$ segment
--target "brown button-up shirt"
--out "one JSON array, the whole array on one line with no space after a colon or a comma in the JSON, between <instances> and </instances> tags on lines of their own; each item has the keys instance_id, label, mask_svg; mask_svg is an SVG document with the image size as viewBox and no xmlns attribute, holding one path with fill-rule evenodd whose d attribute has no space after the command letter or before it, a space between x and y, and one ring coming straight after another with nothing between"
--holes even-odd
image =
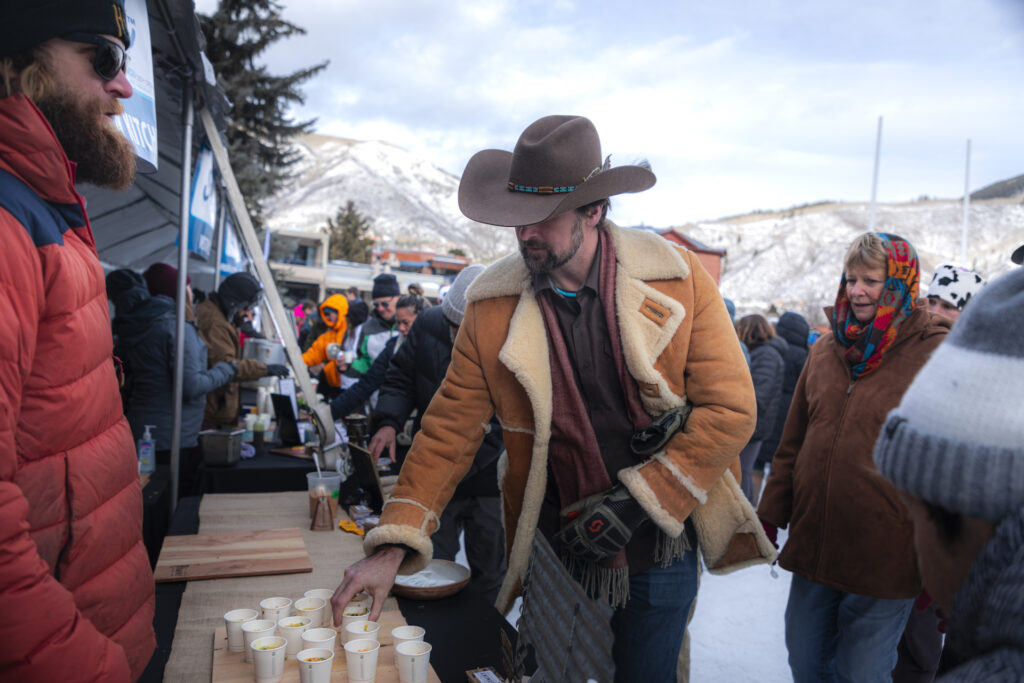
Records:
<instances>
[{"instance_id":1,"label":"brown button-up shirt","mask_svg":"<svg viewBox=\"0 0 1024 683\"><path fill-rule=\"evenodd\" d=\"M616 474L620 469L638 464L638 458L630 449L630 439L634 430L628 414L618 373L612 352L611 340L602 306L600 287L600 246L582 288L572 296L562 294L547 275L539 275L533 280L537 297L546 296L551 301L573 368L575 378L601 451L601 456L613 485L617 481ZM638 573L652 567L656 525L645 521L625 547L630 573ZM561 501L549 466L547 488L538 526L557 550L552 537L559 528L559 510L575 501Z\"/></svg>"}]
</instances>

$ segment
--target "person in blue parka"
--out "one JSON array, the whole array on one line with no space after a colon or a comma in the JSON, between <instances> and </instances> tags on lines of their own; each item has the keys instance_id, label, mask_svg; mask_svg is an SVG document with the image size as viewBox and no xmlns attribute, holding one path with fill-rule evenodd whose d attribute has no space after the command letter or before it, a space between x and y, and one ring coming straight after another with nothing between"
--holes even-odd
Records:
<instances>
[{"instance_id":1,"label":"person in blue parka","mask_svg":"<svg viewBox=\"0 0 1024 683\"><path fill-rule=\"evenodd\" d=\"M116 314L113 323L114 353L125 365L125 412L136 440L141 437L147 424L153 426L157 465L169 465L173 417L173 382L175 362L176 316L174 300L164 295L152 296L142 275L127 269L112 271L106 278L107 296L115 305ZM193 323L186 319L185 327L179 477L179 495L191 495L201 456L198 446L198 435L201 428L207 393L230 382L238 372L233 362L221 362L207 369L207 348Z\"/></svg>"}]
</instances>

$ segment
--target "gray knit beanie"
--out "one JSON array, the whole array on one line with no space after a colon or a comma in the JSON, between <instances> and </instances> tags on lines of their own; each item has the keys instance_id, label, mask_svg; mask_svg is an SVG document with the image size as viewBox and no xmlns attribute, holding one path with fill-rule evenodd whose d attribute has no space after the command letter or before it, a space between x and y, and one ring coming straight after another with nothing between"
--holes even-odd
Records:
<instances>
[{"instance_id":1,"label":"gray knit beanie","mask_svg":"<svg viewBox=\"0 0 1024 683\"><path fill-rule=\"evenodd\" d=\"M484 266L476 264L464 268L454 280L442 303L442 310L445 317L450 323L456 326L461 325L464 316L467 299L466 292L469 286L479 274L485 270Z\"/></svg>"},{"instance_id":2,"label":"gray knit beanie","mask_svg":"<svg viewBox=\"0 0 1024 683\"><path fill-rule=\"evenodd\" d=\"M1024 269L1017 269L984 286L960 317L949 336L934 352L906 392L899 407L890 412L875 447L874 458L879 472L901 489L922 500L968 516L997 522L1024 503Z\"/></svg>"}]
</instances>

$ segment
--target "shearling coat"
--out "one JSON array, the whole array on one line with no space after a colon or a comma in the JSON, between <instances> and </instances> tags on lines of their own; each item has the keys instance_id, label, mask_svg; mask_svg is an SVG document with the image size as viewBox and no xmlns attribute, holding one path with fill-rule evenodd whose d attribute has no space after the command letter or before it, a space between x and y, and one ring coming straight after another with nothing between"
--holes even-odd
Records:
<instances>
[{"instance_id":1,"label":"shearling coat","mask_svg":"<svg viewBox=\"0 0 1024 683\"><path fill-rule=\"evenodd\" d=\"M617 475L661 530L673 538L683 532L685 520L693 515L701 552L710 571L723 572L774 559L774 551L736 482L739 472L738 455L754 428L755 404L751 379L721 295L695 255L649 232L606 227L614 243L617 265L615 301L626 366L636 381L645 410L653 416L688 402L694 407L684 429L651 458ZM379 544L400 543L412 549L399 571L410 572L423 568L433 553L430 537L453 490L469 468L493 413L501 422L507 453L499 464L509 569L496 604L506 610L520 588L545 490L552 411L550 367L544 325L529 274L519 254L511 254L492 265L470 286L465 318L458 334L447 375L426 413L377 528L369 533L363 548L369 555Z\"/></svg>"},{"instance_id":2,"label":"shearling coat","mask_svg":"<svg viewBox=\"0 0 1024 683\"><path fill-rule=\"evenodd\" d=\"M898 406L911 381L949 331L949 322L919 307L904 320L892 345L876 370L852 382L849 366L842 356L845 349L828 332L811 347L810 355L796 388L783 433L757 512L766 521L780 528L789 527L789 536L780 556L780 566L813 582L847 592L883 599L915 598L921 590L914 549L912 524L895 487L879 474L873 462L873 448L888 412Z\"/></svg>"}]
</instances>

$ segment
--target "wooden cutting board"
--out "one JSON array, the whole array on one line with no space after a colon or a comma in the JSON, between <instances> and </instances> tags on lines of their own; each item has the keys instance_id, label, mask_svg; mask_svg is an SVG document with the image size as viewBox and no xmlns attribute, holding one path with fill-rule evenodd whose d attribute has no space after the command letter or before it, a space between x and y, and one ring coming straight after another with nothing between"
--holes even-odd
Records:
<instances>
[{"instance_id":1,"label":"wooden cutting board","mask_svg":"<svg viewBox=\"0 0 1024 683\"><path fill-rule=\"evenodd\" d=\"M153 574L156 582L171 582L233 577L312 572L311 561L299 528L234 532L214 534L166 536Z\"/></svg>"},{"instance_id":2,"label":"wooden cutting board","mask_svg":"<svg viewBox=\"0 0 1024 683\"><path fill-rule=\"evenodd\" d=\"M251 683L254 679L253 663L244 661L244 653L227 651L226 627L220 626L215 631L213 641L213 660L212 683ZM389 610L385 607L378 620L381 625L376 683L398 683L399 679L394 660L394 641L390 634L393 628L406 625L406 620L398 609ZM344 650L339 638L336 642L331 680L336 683L347 683L348 679ZM298 664L295 656L290 655L285 658L282 683L300 683L300 676ZM432 665L428 673L427 683L441 683ZM425 635L425 641L430 642L430 632Z\"/></svg>"}]
</instances>

